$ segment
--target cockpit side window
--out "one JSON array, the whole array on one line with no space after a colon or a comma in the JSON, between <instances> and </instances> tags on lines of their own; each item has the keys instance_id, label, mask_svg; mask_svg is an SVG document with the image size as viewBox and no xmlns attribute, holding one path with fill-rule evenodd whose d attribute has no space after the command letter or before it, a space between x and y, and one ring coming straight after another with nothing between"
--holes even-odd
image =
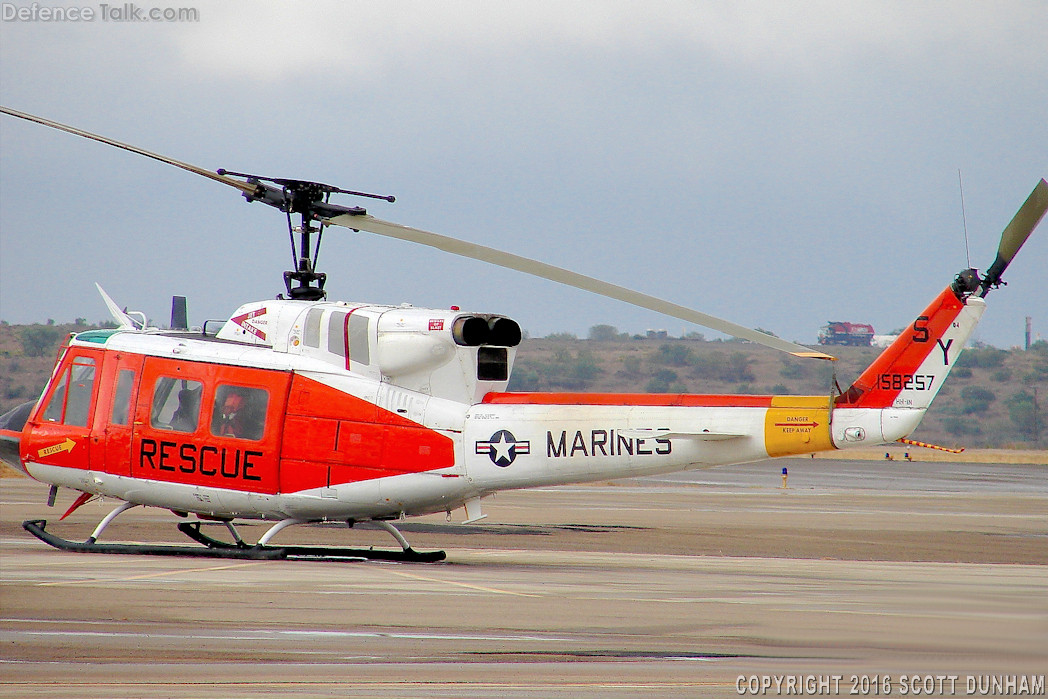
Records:
<instances>
[{"instance_id":1,"label":"cockpit side window","mask_svg":"<svg viewBox=\"0 0 1048 699\"><path fill-rule=\"evenodd\" d=\"M62 421L65 409L65 400L68 384L69 374L69 370L67 367L63 372L62 377L53 392L50 400L44 412L44 420L53 423L61 423Z\"/></svg>"},{"instance_id":2,"label":"cockpit side window","mask_svg":"<svg viewBox=\"0 0 1048 699\"><path fill-rule=\"evenodd\" d=\"M88 424L96 370L94 358L80 356L74 358L70 367L65 370L59 384L54 390L44 413L44 419L49 422L84 427Z\"/></svg>"}]
</instances>

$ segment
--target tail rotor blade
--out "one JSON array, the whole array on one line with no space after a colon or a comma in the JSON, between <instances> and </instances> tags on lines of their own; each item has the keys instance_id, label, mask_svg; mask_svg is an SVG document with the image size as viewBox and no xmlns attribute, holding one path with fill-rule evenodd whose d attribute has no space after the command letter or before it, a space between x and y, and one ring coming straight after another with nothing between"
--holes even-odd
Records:
<instances>
[{"instance_id":1,"label":"tail rotor blade","mask_svg":"<svg viewBox=\"0 0 1048 699\"><path fill-rule=\"evenodd\" d=\"M981 283L980 297L985 296L991 288L999 285L1003 273L1048 210L1048 183L1043 178L1037 185L1003 232L996 259L987 271Z\"/></svg>"}]
</instances>

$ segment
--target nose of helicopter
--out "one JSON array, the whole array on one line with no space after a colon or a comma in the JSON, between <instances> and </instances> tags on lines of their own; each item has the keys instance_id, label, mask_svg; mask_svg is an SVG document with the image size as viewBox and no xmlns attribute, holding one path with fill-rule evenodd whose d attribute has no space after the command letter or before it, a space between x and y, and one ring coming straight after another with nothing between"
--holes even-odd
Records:
<instances>
[{"instance_id":1,"label":"nose of helicopter","mask_svg":"<svg viewBox=\"0 0 1048 699\"><path fill-rule=\"evenodd\" d=\"M20 456L20 440L22 431L36 401L29 401L0 416L0 462L22 473L28 475Z\"/></svg>"}]
</instances>

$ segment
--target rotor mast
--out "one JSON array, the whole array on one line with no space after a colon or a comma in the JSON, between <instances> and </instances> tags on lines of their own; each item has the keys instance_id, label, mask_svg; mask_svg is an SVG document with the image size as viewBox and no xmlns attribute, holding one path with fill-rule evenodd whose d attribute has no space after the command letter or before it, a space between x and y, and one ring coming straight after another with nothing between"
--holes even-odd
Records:
<instances>
[{"instance_id":1,"label":"rotor mast","mask_svg":"<svg viewBox=\"0 0 1048 699\"><path fill-rule=\"evenodd\" d=\"M326 296L324 289L327 274L315 271L323 230L323 221L318 230L318 237L315 249L311 256L312 244L311 237L314 230L312 223L313 216L312 202L323 197L325 204L329 196L313 183L304 183L299 187L286 187L285 191L290 191L290 206L287 212L287 217L292 250L292 259L296 269L283 272L283 277L289 298L298 300L315 301L323 300ZM294 238L295 228L292 221L292 213L300 215L300 222L297 228L300 235L300 242L297 254Z\"/></svg>"}]
</instances>

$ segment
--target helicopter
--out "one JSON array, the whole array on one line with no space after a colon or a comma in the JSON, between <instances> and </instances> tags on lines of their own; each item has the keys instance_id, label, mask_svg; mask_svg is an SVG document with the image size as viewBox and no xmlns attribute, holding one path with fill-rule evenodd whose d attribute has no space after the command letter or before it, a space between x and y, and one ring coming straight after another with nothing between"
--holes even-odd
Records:
<instances>
[{"instance_id":1,"label":"helicopter","mask_svg":"<svg viewBox=\"0 0 1048 699\"><path fill-rule=\"evenodd\" d=\"M354 191L316 182L206 169L37 116L0 106L0 112L163 162L236 189L247 199L284 212L295 266L283 275L285 290L274 299L245 303L224 320L189 329L185 297L174 297L169 328L150 327L144 314L126 311L97 287L118 327L74 333L65 341L43 394L0 417L0 461L49 486L48 505L54 506L60 487L80 492L62 519L95 497L119 501L83 543L58 537L43 519L25 521L24 529L52 546L65 551L255 559L374 559L421 562L444 560L444 551L416 551L393 523L411 517L464 509L466 525L484 519L481 499L502 490L603 481L890 443L907 438L918 426L986 309L986 294L1003 285L1002 274L1048 210L1048 183L1042 178L1003 232L996 258L983 275L969 267L955 277L846 390L835 383L827 396L539 393L506 391L522 333L518 322L497 314L328 300L316 262L325 229L334 226L405 240L565 284L672 316L804 358L833 361L833 356L686 307L528 258L372 217L363 207L331 203L333 194L394 201L394 197ZM394 536L401 550L278 545L271 542L286 527L316 522L373 523ZM99 543L102 533L121 513L138 506L168 509L181 519L177 528L197 545ZM235 522L257 519L273 523L254 544L242 539ZM204 534L203 523L225 525L230 541Z\"/></svg>"}]
</instances>

